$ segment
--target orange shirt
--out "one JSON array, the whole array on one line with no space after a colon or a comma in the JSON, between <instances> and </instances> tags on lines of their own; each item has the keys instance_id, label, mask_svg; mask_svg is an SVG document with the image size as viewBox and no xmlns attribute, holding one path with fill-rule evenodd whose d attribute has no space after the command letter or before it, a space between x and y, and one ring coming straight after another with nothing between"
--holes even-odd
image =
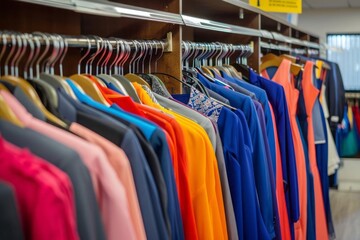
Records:
<instances>
[{"instance_id":1,"label":"orange shirt","mask_svg":"<svg viewBox=\"0 0 360 240\"><path fill-rule=\"evenodd\" d=\"M214 150L208 137L204 129L194 122L176 113L161 107L160 105L154 103L144 89L137 83L133 83L134 86L140 98L143 103L157 108L174 116L182 127L185 138L186 149L188 153L188 170L189 174L191 196L193 200L197 230L198 235L200 239L228 239L223 200L218 168Z\"/></svg>"},{"instance_id":2,"label":"orange shirt","mask_svg":"<svg viewBox=\"0 0 360 240\"><path fill-rule=\"evenodd\" d=\"M169 134L172 139L173 140L176 154L175 158L173 158L173 164L180 204L183 221L185 237L187 239L198 239L193 204L191 199L188 172L187 162L188 158L186 148L184 136L182 128L175 118L168 115L162 112L157 109L154 109L145 105L140 105L139 108L143 110L145 115L151 120L158 121L160 118L164 123L158 126L163 127L168 130Z\"/></svg>"}]
</instances>

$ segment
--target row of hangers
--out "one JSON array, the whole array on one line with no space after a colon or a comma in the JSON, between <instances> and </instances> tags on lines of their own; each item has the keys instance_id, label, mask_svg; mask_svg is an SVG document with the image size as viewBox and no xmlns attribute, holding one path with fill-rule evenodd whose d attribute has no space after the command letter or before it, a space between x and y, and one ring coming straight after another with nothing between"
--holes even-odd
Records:
<instances>
[{"instance_id":1,"label":"row of hangers","mask_svg":"<svg viewBox=\"0 0 360 240\"><path fill-rule=\"evenodd\" d=\"M214 65L221 66L224 64L230 64L230 60L233 54L237 51L239 51L239 54L236 58L236 62L239 63L247 64L247 59L253 52L253 48L252 44L246 45L240 45L226 44L218 42L208 43L198 43L187 41L182 42L183 50L183 57L182 55L183 66L189 67L189 62L190 58L193 58L192 67L198 67L199 65L206 66L210 66Z\"/></svg>"},{"instance_id":2,"label":"row of hangers","mask_svg":"<svg viewBox=\"0 0 360 240\"><path fill-rule=\"evenodd\" d=\"M279 55L279 56L272 53L269 53L265 55L261 58L260 72L270 67L279 67L283 59L287 59L287 60L291 61L291 73L295 76L299 75L300 72L303 71L303 65L305 64L306 60L290 55L286 54ZM329 70L332 68L325 62L322 63L322 68L325 70Z\"/></svg>"},{"instance_id":3,"label":"row of hangers","mask_svg":"<svg viewBox=\"0 0 360 240\"><path fill-rule=\"evenodd\" d=\"M62 36L57 34L49 34L37 32L32 34L24 34L9 32L1 32L0 71L0 80L20 88L42 112L48 121L60 127L67 128L67 123L58 118L45 107L33 85L41 85L45 89L47 98L51 101L56 102L56 93L54 89L61 88L70 96L76 99L75 95L63 76L63 62L67 54L69 47L79 47L85 50L77 65L77 73L68 77L77 87L95 100L105 105L109 105L95 83L89 79L90 75L99 84L106 86L103 81L113 84L125 94L133 98L135 102L141 103L131 82L136 82L150 87L148 83L137 73L146 71L150 73L155 69L152 74L167 76L191 87L184 79L178 79L168 74L157 72L157 62L163 55L166 43L158 40L148 41L135 40L131 41L113 38L109 39L104 39L96 36L75 38ZM222 70L241 79L241 74L234 66L229 64L233 55L238 51L235 64L241 65L253 51L252 45L235 45L219 43L202 43L184 42L182 46L183 50L183 65L185 71L192 56L194 69L204 72L214 82L213 73ZM0 117L7 119L20 126L21 124L4 101L0 98ZM6 90L6 86L0 82L0 88ZM202 86L201 90L206 94L206 88Z\"/></svg>"},{"instance_id":4,"label":"row of hangers","mask_svg":"<svg viewBox=\"0 0 360 240\"><path fill-rule=\"evenodd\" d=\"M253 53L253 46L251 43L247 45L240 45L226 44L217 42L211 43L205 43L183 42L183 55L182 60L184 68L188 70L190 59L192 59L192 68L200 69L209 77L214 77L214 72L219 75L221 75L220 70L224 71L229 74L237 77L242 79L242 75L238 71L234 65L240 65L247 67L247 60L249 56ZM237 54L234 59L233 57L236 52Z\"/></svg>"},{"instance_id":5,"label":"row of hangers","mask_svg":"<svg viewBox=\"0 0 360 240\"><path fill-rule=\"evenodd\" d=\"M137 82L148 85L146 81L132 72L147 70L151 72L153 65L157 70L157 62L163 54L166 44L162 41L142 41L138 40L130 41L119 39L104 39L94 36L90 37L70 38L55 34L47 34L38 32L31 34L23 34L11 32L1 32L0 71L0 89L8 90L4 83L19 87L39 109L44 115L48 121L62 128L67 128L68 124L51 113L44 105L33 85L41 85L50 101L56 104L56 93L54 89L61 88L70 96L76 99L75 95L63 76L63 61L67 53L68 47L84 47L86 51L79 61L77 66L78 72L68 77L76 84L79 89L87 94L97 101L105 105L109 105L94 82L89 79L90 74L100 84L105 86L103 81L110 82L119 88L124 94L132 97L134 101L141 102L131 82ZM19 126L23 125L15 116L4 100L0 96L0 117L8 120ZM124 75L126 65L129 73ZM59 75L55 74L55 69L59 69ZM148 66L144 67L147 61ZM95 46L95 51L91 53Z\"/></svg>"},{"instance_id":6,"label":"row of hangers","mask_svg":"<svg viewBox=\"0 0 360 240\"><path fill-rule=\"evenodd\" d=\"M247 59L253 52L253 44L251 43L247 45L240 45L226 44L218 42L208 43L196 43L187 41L182 43L183 47L183 54L182 58L183 66L183 72L184 84L190 83L190 86L194 86L208 97L211 98L205 87L196 78L196 73L200 73L210 81L215 82L221 82L222 85L227 86L228 90L233 88L225 83L218 80L217 76L222 76L221 71L225 72L229 75L235 77L241 81L246 80L246 76L250 73L248 72ZM233 110L235 110L234 108L217 100L212 98L212 100Z\"/></svg>"}]
</instances>

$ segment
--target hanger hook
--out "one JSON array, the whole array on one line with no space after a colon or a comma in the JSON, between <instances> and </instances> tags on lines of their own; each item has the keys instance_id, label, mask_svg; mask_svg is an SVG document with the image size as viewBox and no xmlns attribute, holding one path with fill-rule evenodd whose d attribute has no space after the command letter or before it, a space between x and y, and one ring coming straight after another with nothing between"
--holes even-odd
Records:
<instances>
[{"instance_id":1,"label":"hanger hook","mask_svg":"<svg viewBox=\"0 0 360 240\"><path fill-rule=\"evenodd\" d=\"M187 49L186 52L187 50L186 57L184 59L185 68L188 69L189 67L189 62L191 55L192 57L193 51L193 50L191 42L187 41L189 42L184 42L185 44L185 48Z\"/></svg>"},{"instance_id":2,"label":"hanger hook","mask_svg":"<svg viewBox=\"0 0 360 240\"><path fill-rule=\"evenodd\" d=\"M65 51L64 42L62 38L59 34L54 34L53 36L54 42L57 46L57 51L52 61L49 65L50 65L50 72L51 74L55 74L55 65L58 60L62 58L64 51Z\"/></svg>"},{"instance_id":3,"label":"hanger hook","mask_svg":"<svg viewBox=\"0 0 360 240\"><path fill-rule=\"evenodd\" d=\"M158 67L157 63L159 59L163 56L165 48L165 44L161 41L155 41L160 44L161 48L160 56L155 60L155 72L157 72L157 65Z\"/></svg>"},{"instance_id":4,"label":"hanger hook","mask_svg":"<svg viewBox=\"0 0 360 240\"><path fill-rule=\"evenodd\" d=\"M107 44L105 39L101 38L100 38L101 40L100 41L101 45L100 43L100 48L99 50L91 61L91 65L94 62L96 62L95 65L96 69L95 67L95 75L98 75L99 73L99 69L101 60L102 60L105 55L107 51ZM97 62L95 60L97 55L98 57L101 52L102 54L100 56L99 60Z\"/></svg>"},{"instance_id":5,"label":"hanger hook","mask_svg":"<svg viewBox=\"0 0 360 240\"><path fill-rule=\"evenodd\" d=\"M124 75L124 68L126 61L130 58L131 52L131 47L129 43L123 40L122 39L121 43L123 47L124 53L124 55L119 64L119 68L121 76L122 75Z\"/></svg>"},{"instance_id":6,"label":"hanger hook","mask_svg":"<svg viewBox=\"0 0 360 240\"><path fill-rule=\"evenodd\" d=\"M115 42L116 48L116 52L115 57L110 64L108 70L109 68L109 75L112 75L112 69L115 65L117 61L120 54L120 50L119 43L118 39L114 38L110 38L113 39ZM111 58L109 58L108 60L109 62ZM117 73L115 70L115 74Z\"/></svg>"},{"instance_id":7,"label":"hanger hook","mask_svg":"<svg viewBox=\"0 0 360 240\"><path fill-rule=\"evenodd\" d=\"M88 74L92 74L92 64L96 56L100 53L102 49L102 45L99 44L102 42L102 38L95 36L92 37L95 38L96 45L96 49L95 53L92 54L88 60L87 60L86 65L86 67L87 65L86 70L88 67L89 71L85 73Z\"/></svg>"},{"instance_id":8,"label":"hanger hook","mask_svg":"<svg viewBox=\"0 0 360 240\"><path fill-rule=\"evenodd\" d=\"M14 53L16 45L16 39L14 34L12 34L14 33L10 34L11 42L11 47L10 52L9 52L4 64L4 69L5 75L8 75L9 73L9 62L11 58Z\"/></svg>"},{"instance_id":9,"label":"hanger hook","mask_svg":"<svg viewBox=\"0 0 360 240\"><path fill-rule=\"evenodd\" d=\"M46 35L48 38L50 43L50 47L49 48L51 47L51 43L52 43L53 49L49 57L44 60L45 72L47 73L51 73L51 72L50 68L52 64L57 57L59 52L59 45L54 36L55 35L46 34Z\"/></svg>"},{"instance_id":10,"label":"hanger hook","mask_svg":"<svg viewBox=\"0 0 360 240\"><path fill-rule=\"evenodd\" d=\"M36 62L36 77L39 78L40 72L40 65L41 61L45 58L46 54L47 54L50 47L50 42L48 37L44 33L40 32L34 32L34 35L40 35L45 42L45 48L43 52L40 56Z\"/></svg>"},{"instance_id":11,"label":"hanger hook","mask_svg":"<svg viewBox=\"0 0 360 240\"><path fill-rule=\"evenodd\" d=\"M106 74L108 73L108 69L109 69L109 73L111 76L111 72L110 69L111 71L110 65L108 68L108 63L110 60L113 54L114 48L111 42L110 41L109 39L108 41L109 46L109 50L110 50L108 54L105 62L104 63L104 73ZM117 48L117 41L115 41L116 46Z\"/></svg>"},{"instance_id":12,"label":"hanger hook","mask_svg":"<svg viewBox=\"0 0 360 240\"><path fill-rule=\"evenodd\" d=\"M7 38L8 34L4 32L1 33L2 37L2 49L0 53L0 76L2 76L1 69L1 61L6 51L7 45Z\"/></svg>"},{"instance_id":13,"label":"hanger hook","mask_svg":"<svg viewBox=\"0 0 360 240\"><path fill-rule=\"evenodd\" d=\"M216 54L216 47L217 47L216 43L211 43L211 55L209 57L210 61L210 65L212 66L214 65L213 63L213 59Z\"/></svg>"},{"instance_id":14,"label":"hanger hook","mask_svg":"<svg viewBox=\"0 0 360 240\"><path fill-rule=\"evenodd\" d=\"M16 39L16 44L18 47L13 58L12 59L10 63L11 75L18 77L18 72L15 65L17 60L21 53L23 48L22 47L22 40L20 34L17 34L15 35Z\"/></svg>"},{"instance_id":15,"label":"hanger hook","mask_svg":"<svg viewBox=\"0 0 360 240\"><path fill-rule=\"evenodd\" d=\"M63 43L63 53L61 57L60 56L59 65L60 76L63 77L63 61L67 53L68 49L68 41L65 37L64 39L60 34L59 37Z\"/></svg>"},{"instance_id":16,"label":"hanger hook","mask_svg":"<svg viewBox=\"0 0 360 240\"><path fill-rule=\"evenodd\" d=\"M145 40L143 41L142 42L144 49L144 51L142 56L140 60L139 61L139 65L141 60L142 63L141 70L140 69L139 67L139 71L141 71L142 72L140 73L145 73L145 61L148 55L148 50L149 52L147 42Z\"/></svg>"},{"instance_id":17,"label":"hanger hook","mask_svg":"<svg viewBox=\"0 0 360 240\"><path fill-rule=\"evenodd\" d=\"M151 63L153 54L153 50L152 41L148 41L149 47L149 56L148 73L149 73L153 72L151 70Z\"/></svg>"},{"instance_id":18,"label":"hanger hook","mask_svg":"<svg viewBox=\"0 0 360 240\"><path fill-rule=\"evenodd\" d=\"M56 51L54 51L55 53L53 57L49 63L49 68L50 74L54 75L55 73L55 64L62 55L63 49L64 48L63 45L62 41L60 39L58 34L52 34L51 36L53 40L54 46L55 49L56 47Z\"/></svg>"},{"instance_id":19,"label":"hanger hook","mask_svg":"<svg viewBox=\"0 0 360 240\"><path fill-rule=\"evenodd\" d=\"M34 40L33 42L32 36L28 34L24 34L24 37L27 39L29 47L30 47L30 51L26 62L25 62L23 75L26 80L28 77L28 69L32 59L33 59L35 51ZM33 78L32 71L31 69L30 78ZM29 71L30 73L30 68Z\"/></svg>"},{"instance_id":20,"label":"hanger hook","mask_svg":"<svg viewBox=\"0 0 360 240\"><path fill-rule=\"evenodd\" d=\"M121 65L120 65L124 59L127 53L126 52L125 45L121 39L118 39L118 42L120 46L118 59L116 60L114 68L115 72L115 74L121 74Z\"/></svg>"},{"instance_id":21,"label":"hanger hook","mask_svg":"<svg viewBox=\"0 0 360 240\"><path fill-rule=\"evenodd\" d=\"M85 53L80 59L77 66L79 67L77 67L78 69L78 74L81 74L81 64L84 59L88 56L91 50L91 43L89 38L87 37L86 36L86 40L88 44L88 47ZM85 68L85 72L87 75L88 71L88 67L87 62ZM67 42L67 40L64 41Z\"/></svg>"},{"instance_id":22,"label":"hanger hook","mask_svg":"<svg viewBox=\"0 0 360 240\"><path fill-rule=\"evenodd\" d=\"M16 61L14 62L15 68L16 76L19 76L19 64L21 60L24 56L27 49L27 40L24 34L22 34L18 37L20 37L20 42L22 39L23 43L22 44L23 46Z\"/></svg>"},{"instance_id":23,"label":"hanger hook","mask_svg":"<svg viewBox=\"0 0 360 240\"><path fill-rule=\"evenodd\" d=\"M112 55L113 51L113 46L110 40L105 40L105 51L103 55L105 55L105 57L101 65L100 66L100 73L103 74L107 74L107 64ZM106 53L108 54L105 54Z\"/></svg>"},{"instance_id":24,"label":"hanger hook","mask_svg":"<svg viewBox=\"0 0 360 240\"><path fill-rule=\"evenodd\" d=\"M137 54L139 51L138 41L134 40L130 41L132 42L134 46L134 50L135 50L133 53L133 55L130 60L129 63L129 73L133 73L131 72L136 71L133 67L132 64L133 66L134 61L136 58ZM131 47L130 48L131 50Z\"/></svg>"},{"instance_id":25,"label":"hanger hook","mask_svg":"<svg viewBox=\"0 0 360 240\"><path fill-rule=\"evenodd\" d=\"M194 53L195 52L193 43L189 41L190 42L185 43L187 44L188 52L188 54L184 61L185 61L185 65L187 69L188 68L190 67L190 59Z\"/></svg>"},{"instance_id":26,"label":"hanger hook","mask_svg":"<svg viewBox=\"0 0 360 240\"><path fill-rule=\"evenodd\" d=\"M139 50L140 48L139 54L135 59L133 63L135 71L135 73L139 73L140 72L139 67L140 60L144 54L143 42L139 41L137 41L138 46L139 44Z\"/></svg>"},{"instance_id":27,"label":"hanger hook","mask_svg":"<svg viewBox=\"0 0 360 240\"><path fill-rule=\"evenodd\" d=\"M35 47L35 51L34 56L30 63L29 72L30 78L33 78L34 75L33 70L34 69L33 66L36 61L36 60L40 54L41 47L41 43L39 37L37 36L31 35L33 38L36 45Z\"/></svg>"},{"instance_id":28,"label":"hanger hook","mask_svg":"<svg viewBox=\"0 0 360 240\"><path fill-rule=\"evenodd\" d=\"M145 73L145 62L146 58L148 55L149 49L147 41L143 41L144 47L145 48L144 57L142 59L142 67L141 72L144 73Z\"/></svg>"}]
</instances>

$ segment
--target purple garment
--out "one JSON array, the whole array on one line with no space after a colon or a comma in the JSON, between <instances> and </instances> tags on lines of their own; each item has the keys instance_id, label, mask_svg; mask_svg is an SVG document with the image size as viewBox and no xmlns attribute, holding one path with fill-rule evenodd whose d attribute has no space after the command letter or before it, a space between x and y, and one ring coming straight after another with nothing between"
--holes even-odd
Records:
<instances>
[{"instance_id":1,"label":"purple garment","mask_svg":"<svg viewBox=\"0 0 360 240\"><path fill-rule=\"evenodd\" d=\"M264 111L260 102L253 100L258 117L259 118L260 126L263 136L263 140L264 144L266 157L268 165L269 171L270 180L271 184L272 200L274 219L274 231L275 229L277 239L281 239L281 234L279 234L276 230L279 226L279 218L277 205L276 194L275 183L275 179L271 158L271 153L268 138L266 133L266 129L265 116Z\"/></svg>"}]
</instances>

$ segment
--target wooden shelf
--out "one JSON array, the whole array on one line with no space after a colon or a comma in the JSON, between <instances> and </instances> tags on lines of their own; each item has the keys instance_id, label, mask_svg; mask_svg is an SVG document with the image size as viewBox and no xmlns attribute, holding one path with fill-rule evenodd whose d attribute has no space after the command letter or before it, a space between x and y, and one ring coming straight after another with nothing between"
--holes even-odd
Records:
<instances>
[{"instance_id":1,"label":"wooden shelf","mask_svg":"<svg viewBox=\"0 0 360 240\"><path fill-rule=\"evenodd\" d=\"M171 31L173 38L172 42L173 51L169 53L164 53L163 57L158 61L158 72L164 72L181 79L181 42L187 40L198 42L219 42L235 44L248 44L253 41L254 47L254 53L248 58L248 64L255 70L259 69L261 52L271 51L278 52L291 52L293 48L307 53L311 50L320 50L319 37L290 24L284 20L273 16L238 0L218 0L214 1L202 0L166 0L160 1L138 0L113 0L109 1L103 0L20 0L15 1L3 0L1 4L2 19L11 19L11 21L0 21L0 29L30 33L36 31L78 36L83 35L96 35L102 37L114 37L126 39L165 39L167 33ZM71 49L64 61L65 74L69 75L76 72L77 62L80 58L82 52L77 49ZM166 84L170 91L176 93L181 92L181 86L178 82L164 78Z\"/></svg>"}]
</instances>

